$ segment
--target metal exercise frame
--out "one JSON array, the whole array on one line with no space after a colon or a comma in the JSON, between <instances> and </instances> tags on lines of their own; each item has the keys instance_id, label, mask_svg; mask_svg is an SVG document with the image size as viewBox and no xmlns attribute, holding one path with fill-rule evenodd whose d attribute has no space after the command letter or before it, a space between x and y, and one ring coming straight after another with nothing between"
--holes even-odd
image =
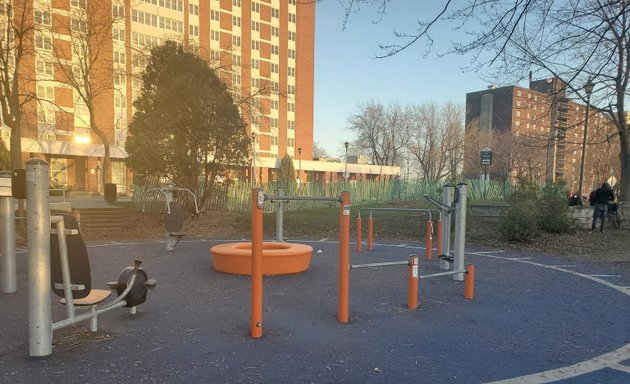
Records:
<instances>
[{"instance_id":1,"label":"metal exercise frame","mask_svg":"<svg viewBox=\"0 0 630 384\"><path fill-rule=\"evenodd\" d=\"M428 214L428 218L426 232L426 260L432 260L432 248L433 230L432 211L439 211L438 230L438 235L437 244L439 253L441 249L441 232L442 212L437 209L421 208L382 208L378 207L372 208L368 207L366 208L359 208L357 216L356 233L356 248L357 252L362 252L362 225L361 210L369 211L369 215L367 224L368 236L367 243L369 251L373 250L373 220L372 211L384 211L407 212L419 212Z\"/></svg>"},{"instance_id":2,"label":"metal exercise frame","mask_svg":"<svg viewBox=\"0 0 630 384\"><path fill-rule=\"evenodd\" d=\"M158 188L150 188L142 195L142 211L144 214L146 197L150 194L155 193L161 193L164 197L167 215L171 215L170 203L174 202L174 194L177 192L181 192L188 193L192 198L193 204L194 202L195 215L199 214L199 211L195 194L190 189L174 187L175 186L170 185ZM166 228L165 239L165 247L167 251L173 251L176 244L178 243L182 236L181 234L173 234Z\"/></svg>"},{"instance_id":3,"label":"metal exercise frame","mask_svg":"<svg viewBox=\"0 0 630 384\"><path fill-rule=\"evenodd\" d=\"M26 177L27 199L28 277L29 282L28 303L29 339L29 356L41 357L52 354L52 331L89 319L92 332L96 330L98 314L126 305L125 297L131 290L136 279L139 263L137 262L134 270L130 276L126 289L117 298L102 305L91 305L89 312L79 314L75 313L74 301L72 291L81 287L71 283L66 234L78 235L78 230L66 230L62 216L50 216L49 204L48 181L49 164L43 160L33 158L26 161ZM66 302L66 310L68 318L52 323L51 276L51 253L50 244L51 224L55 225L55 231L58 237L63 285L55 288L63 289ZM135 313L135 307L130 307L130 312Z\"/></svg>"},{"instance_id":4,"label":"metal exercise frame","mask_svg":"<svg viewBox=\"0 0 630 384\"><path fill-rule=\"evenodd\" d=\"M281 193L276 196L268 196L259 188L253 188L252 193L252 214L251 219L252 225L251 290L251 303L250 336L254 338L261 338L263 330L262 323L262 306L263 284L262 262L263 248L263 206L266 201L272 202L305 201L319 201L338 202L340 219L339 244L339 279L338 302L338 321L342 323L348 323L349 269L350 192L344 191L337 197L317 197L295 196L285 196Z\"/></svg>"},{"instance_id":5,"label":"metal exercise frame","mask_svg":"<svg viewBox=\"0 0 630 384\"><path fill-rule=\"evenodd\" d=\"M11 195L11 173L6 174L0 174L0 180L3 193L0 196L0 213L2 229L0 235L1 248L0 263L0 269L2 272L2 293L17 293L16 239L15 206L15 200Z\"/></svg>"},{"instance_id":6,"label":"metal exercise frame","mask_svg":"<svg viewBox=\"0 0 630 384\"><path fill-rule=\"evenodd\" d=\"M419 264L417 255L410 255L408 261L397 261L381 262L358 264L350 265L350 269L372 268L381 267L405 265L409 266L408 275L408 298L407 305L409 310L414 310L418 308L418 280L423 279L433 278L450 275L465 274L464 287L464 297L469 300L474 299L474 266L471 264L467 265L465 269L421 275L419 271Z\"/></svg>"}]
</instances>

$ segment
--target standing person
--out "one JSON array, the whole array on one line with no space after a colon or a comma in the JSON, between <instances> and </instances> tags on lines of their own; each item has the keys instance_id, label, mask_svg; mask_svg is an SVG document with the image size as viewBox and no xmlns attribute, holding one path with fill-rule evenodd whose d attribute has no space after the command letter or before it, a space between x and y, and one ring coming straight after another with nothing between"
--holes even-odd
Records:
<instances>
[{"instance_id":1,"label":"standing person","mask_svg":"<svg viewBox=\"0 0 630 384\"><path fill-rule=\"evenodd\" d=\"M594 203L595 201L592 223L592 230L594 231L596 228L597 218L600 218L600 232L604 231L605 218L607 214L608 206L609 202L614 201L615 198L614 193L608 183L603 183L601 187L596 190L594 198Z\"/></svg>"}]
</instances>

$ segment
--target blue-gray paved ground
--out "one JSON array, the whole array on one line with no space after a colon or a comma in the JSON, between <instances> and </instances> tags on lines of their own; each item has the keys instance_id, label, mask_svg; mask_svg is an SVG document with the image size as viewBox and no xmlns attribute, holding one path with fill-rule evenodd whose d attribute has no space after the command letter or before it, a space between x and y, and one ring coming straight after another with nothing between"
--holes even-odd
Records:
<instances>
[{"instance_id":1,"label":"blue-gray paved ground","mask_svg":"<svg viewBox=\"0 0 630 384\"><path fill-rule=\"evenodd\" d=\"M504 379L570 365L613 350L630 342L630 298L608 287L574 275L507 260L470 254L467 261L476 264L476 300L463 299L463 284L447 277L420 281L420 309L410 313L406 308L406 266L353 270L350 277L350 324L337 323L338 244L319 242L308 243L323 253L314 253L310 270L297 275L264 278L263 339L253 340L249 337L249 278L214 272L209 251L214 242L195 241L179 243L173 253L165 253L163 243L118 243L89 246L94 286L116 279L120 269L134 258L141 258L150 277L158 279L158 285L134 317L122 309L101 315L99 332L91 335L83 324L55 332L52 357L28 359L28 313L25 253L19 254L19 293L1 296L0 383L384 383L478 383ZM630 286L630 270L534 255L498 253L502 257L531 257L531 261L547 265L565 265L578 272L605 275L612 283ZM377 245L374 252L351 253L352 263L404 260L412 253L424 254L424 250ZM630 383L630 375L617 370L602 369L561 383ZM437 271L438 261L424 262L421 257L421 273ZM56 320L63 318L64 308L53 299Z\"/></svg>"}]
</instances>

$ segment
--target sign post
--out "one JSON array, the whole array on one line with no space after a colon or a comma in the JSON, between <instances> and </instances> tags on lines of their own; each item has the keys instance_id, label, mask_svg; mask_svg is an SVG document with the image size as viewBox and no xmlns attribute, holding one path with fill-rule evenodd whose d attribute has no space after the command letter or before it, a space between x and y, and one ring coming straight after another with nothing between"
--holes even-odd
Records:
<instances>
[{"instance_id":1,"label":"sign post","mask_svg":"<svg viewBox=\"0 0 630 384\"><path fill-rule=\"evenodd\" d=\"M485 197L487 193L487 189L489 180L487 170L487 166L492 164L492 149L491 149L487 147L483 149L482 149L480 154L481 160L481 164L484 168L484 172L483 183L484 187L483 188L484 197Z\"/></svg>"}]
</instances>

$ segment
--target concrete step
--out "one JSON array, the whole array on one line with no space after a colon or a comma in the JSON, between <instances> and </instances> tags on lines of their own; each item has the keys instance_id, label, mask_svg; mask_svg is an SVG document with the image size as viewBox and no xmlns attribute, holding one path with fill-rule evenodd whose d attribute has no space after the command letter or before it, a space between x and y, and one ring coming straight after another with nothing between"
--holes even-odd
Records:
<instances>
[{"instance_id":1,"label":"concrete step","mask_svg":"<svg viewBox=\"0 0 630 384\"><path fill-rule=\"evenodd\" d=\"M80 208L78 210L80 214L81 225L82 229L90 231L100 230L104 231L109 230L114 230L119 229L122 224L126 219L126 210L118 208Z\"/></svg>"}]
</instances>

